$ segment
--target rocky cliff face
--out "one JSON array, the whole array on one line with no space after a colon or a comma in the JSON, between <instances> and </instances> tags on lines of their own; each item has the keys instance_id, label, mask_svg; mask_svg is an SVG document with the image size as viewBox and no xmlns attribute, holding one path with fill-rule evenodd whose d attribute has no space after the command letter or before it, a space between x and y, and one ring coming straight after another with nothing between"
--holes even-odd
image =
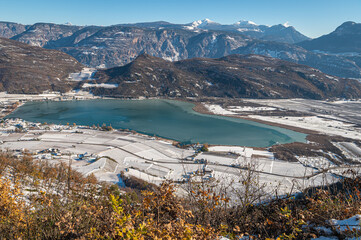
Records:
<instances>
[{"instance_id":1,"label":"rocky cliff face","mask_svg":"<svg viewBox=\"0 0 361 240\"><path fill-rule=\"evenodd\" d=\"M97 31L93 28L80 30L84 39L73 43L66 43L66 46L62 45L64 41L56 41L44 47L57 49L70 54L84 64L94 67L103 67L108 68L123 65L129 63L141 53L145 53L168 60L174 61L198 57L213 58L217 58L233 54L258 54L281 59L318 68L326 73L343 77L357 78L361 78L361 67L356 60L348 59L344 57L312 52L294 45L269 41L256 40L248 36L237 33L213 31L201 32L200 33L178 29L156 30L146 29L133 27L113 26Z\"/></svg>"},{"instance_id":2,"label":"rocky cliff face","mask_svg":"<svg viewBox=\"0 0 361 240\"><path fill-rule=\"evenodd\" d=\"M34 45L62 51L72 56L82 63L88 66L102 68L107 68L125 65L133 60L140 54L145 53L168 60L174 61L198 57L217 58L233 54L259 54L310 66L314 68L318 68L323 72L341 77L356 78L361 78L361 57L355 56L341 56L310 51L298 46L282 42L276 42L283 38L300 38L292 27L280 25L265 28L261 25L256 25L250 22L242 22L232 25L222 25L210 22L198 22L186 25L180 25L163 22L145 23L104 27L92 26L83 27L40 23L27 27L25 31L12 37L12 39ZM261 29L263 33L259 36ZM265 32L274 32L268 34Z\"/></svg>"},{"instance_id":3,"label":"rocky cliff face","mask_svg":"<svg viewBox=\"0 0 361 240\"><path fill-rule=\"evenodd\" d=\"M9 22L0 22L0 37L9 38L10 38L19 34L25 31L30 26L15 23Z\"/></svg>"},{"instance_id":4,"label":"rocky cliff face","mask_svg":"<svg viewBox=\"0 0 361 240\"><path fill-rule=\"evenodd\" d=\"M0 91L6 91L10 93L41 93L46 90L60 91L63 92L71 90L74 86L74 82L66 81L70 73L80 71L84 66L81 64L72 57L60 51L43 49L44 48L30 46L26 44L4 38L0 38Z\"/></svg>"},{"instance_id":5,"label":"rocky cliff face","mask_svg":"<svg viewBox=\"0 0 361 240\"><path fill-rule=\"evenodd\" d=\"M173 62L143 54L127 65L106 70L99 70L96 74L93 83L117 86L113 88L104 88L94 87L89 89L96 94L123 97L137 97L141 96L150 97L162 96L179 97L194 97L203 96L257 98L293 98L298 97L302 98L323 99L331 97L343 97L352 98L361 96L361 84L354 80L347 80L327 75L316 69L301 65L284 61L278 59L256 55L232 55L217 59L198 58Z\"/></svg>"},{"instance_id":6,"label":"rocky cliff face","mask_svg":"<svg viewBox=\"0 0 361 240\"><path fill-rule=\"evenodd\" d=\"M49 42L55 41L59 39L68 37L72 35L77 31L83 28L78 26L61 25L48 23L38 23L28 27L26 30L19 34L12 37L13 40L16 40L30 45L35 46L43 47Z\"/></svg>"}]
</instances>

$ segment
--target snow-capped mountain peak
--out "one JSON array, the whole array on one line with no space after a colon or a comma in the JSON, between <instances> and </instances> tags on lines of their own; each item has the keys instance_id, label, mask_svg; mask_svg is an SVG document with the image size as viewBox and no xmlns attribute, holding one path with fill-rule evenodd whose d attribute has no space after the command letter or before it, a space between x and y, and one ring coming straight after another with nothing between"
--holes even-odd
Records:
<instances>
[{"instance_id":1,"label":"snow-capped mountain peak","mask_svg":"<svg viewBox=\"0 0 361 240\"><path fill-rule=\"evenodd\" d=\"M198 20L193 22L192 25L194 27L198 27L205 26L212 23L216 23L215 22L207 18L203 20Z\"/></svg>"},{"instance_id":2,"label":"snow-capped mountain peak","mask_svg":"<svg viewBox=\"0 0 361 240\"><path fill-rule=\"evenodd\" d=\"M291 24L290 26L288 21L283 24L282 25L287 28L291 26Z\"/></svg>"},{"instance_id":3,"label":"snow-capped mountain peak","mask_svg":"<svg viewBox=\"0 0 361 240\"><path fill-rule=\"evenodd\" d=\"M203 21L202 19L202 22L207 23L213 23L215 22L207 18L206 17Z\"/></svg>"},{"instance_id":4,"label":"snow-capped mountain peak","mask_svg":"<svg viewBox=\"0 0 361 240\"><path fill-rule=\"evenodd\" d=\"M215 24L213 25L217 25L219 24L207 18L206 19L200 20L195 21L190 24L187 26L185 26L186 29L193 30L206 27L207 26L211 24L211 25Z\"/></svg>"},{"instance_id":5,"label":"snow-capped mountain peak","mask_svg":"<svg viewBox=\"0 0 361 240\"><path fill-rule=\"evenodd\" d=\"M243 20L241 20L237 22L233 25L246 26L258 26L257 24L251 21Z\"/></svg>"}]
</instances>

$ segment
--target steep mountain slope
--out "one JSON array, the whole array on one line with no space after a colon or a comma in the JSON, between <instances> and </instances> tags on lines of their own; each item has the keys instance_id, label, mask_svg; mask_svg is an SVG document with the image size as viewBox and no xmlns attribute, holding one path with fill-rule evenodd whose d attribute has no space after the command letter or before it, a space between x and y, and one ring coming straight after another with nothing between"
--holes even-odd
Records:
<instances>
[{"instance_id":1,"label":"steep mountain slope","mask_svg":"<svg viewBox=\"0 0 361 240\"><path fill-rule=\"evenodd\" d=\"M10 38L23 32L26 31L29 26L15 23L9 22L0 22L0 37Z\"/></svg>"},{"instance_id":2,"label":"steep mountain slope","mask_svg":"<svg viewBox=\"0 0 361 240\"><path fill-rule=\"evenodd\" d=\"M361 62L356 59L350 59L340 56L333 55L327 54L323 54L305 50L305 49L294 45L288 44L277 43L268 41L254 41L247 44L247 45L236 50L234 53L243 54L257 54L277 58L295 63L307 65L320 70L328 74L335 75L339 77L352 78L361 78Z\"/></svg>"},{"instance_id":3,"label":"steep mountain slope","mask_svg":"<svg viewBox=\"0 0 361 240\"><path fill-rule=\"evenodd\" d=\"M299 43L299 45L306 49L311 50L316 50L333 53L357 53L361 54L361 23L357 23L349 21L344 23L338 27L331 33L312 40L306 41Z\"/></svg>"},{"instance_id":4,"label":"steep mountain slope","mask_svg":"<svg viewBox=\"0 0 361 240\"><path fill-rule=\"evenodd\" d=\"M70 73L77 72L82 69L83 66L72 57L62 52L54 50L49 50L37 47L30 46L26 44L4 38L0 38L0 91L7 91L10 93L40 93L46 90L67 91L73 88L74 84L66 80Z\"/></svg>"},{"instance_id":5,"label":"steep mountain slope","mask_svg":"<svg viewBox=\"0 0 361 240\"><path fill-rule=\"evenodd\" d=\"M280 25L269 27L255 24L248 21L241 21L232 25L222 25L208 21L199 21L186 25L163 22L131 24L105 27L91 26L84 27L41 23L31 26L24 32L13 37L15 40L50 49L56 49L64 52L74 57L82 63L91 67L106 68L120 66L131 62L141 53L145 53L168 60L175 61L197 57L216 58L233 54L260 54L310 66L329 74L350 78L361 78L361 57L347 57L313 52L292 44L277 42L274 37L278 34L283 38L290 38L287 32L293 31L292 27ZM266 31L274 31L273 35L264 35ZM259 40L254 38L264 38L272 41ZM291 38L297 38L294 33ZM261 33L265 36L257 36Z\"/></svg>"},{"instance_id":6,"label":"steep mountain slope","mask_svg":"<svg viewBox=\"0 0 361 240\"><path fill-rule=\"evenodd\" d=\"M37 46L42 47L48 43L49 41L53 41L70 36L79 30L83 28L79 26L65 25L61 25L49 23L37 23L27 28L27 30L13 37L11 39L29 44L33 46Z\"/></svg>"},{"instance_id":7,"label":"steep mountain slope","mask_svg":"<svg viewBox=\"0 0 361 240\"><path fill-rule=\"evenodd\" d=\"M357 78L361 78L361 69L357 62L343 57L311 52L297 46L289 44L257 40L242 34L235 32L209 31L197 32L180 29L149 29L133 27L117 26L104 28L88 27L80 30L82 38L79 38L77 33L70 37L49 43L45 47L57 49L70 54L84 64L94 67L104 67L108 68L126 64L132 61L135 57L144 52L156 57L160 57L164 59L174 61L198 57L217 58L233 54L259 54L277 58L318 68L326 73L344 77ZM72 40L77 38L77 42Z\"/></svg>"},{"instance_id":8,"label":"steep mountain slope","mask_svg":"<svg viewBox=\"0 0 361 240\"><path fill-rule=\"evenodd\" d=\"M156 30L134 27L112 26L110 27L95 29L94 27L82 29L82 34L88 36L74 45L70 44L65 45L61 45L60 41L53 42L52 45L48 44L48 46L65 52L73 56L81 62L94 67L113 67L126 64L130 62L141 53L144 52L160 57L171 60L175 60L188 58L188 52L185 50L188 42L191 37L198 34L180 29L172 30Z\"/></svg>"},{"instance_id":9,"label":"steep mountain slope","mask_svg":"<svg viewBox=\"0 0 361 240\"><path fill-rule=\"evenodd\" d=\"M260 39L264 40L280 42L289 43L296 43L310 39L296 30L293 26L288 26L283 24L279 24L266 28L263 35ZM248 35L252 36L251 34Z\"/></svg>"},{"instance_id":10,"label":"steep mountain slope","mask_svg":"<svg viewBox=\"0 0 361 240\"><path fill-rule=\"evenodd\" d=\"M118 88L94 88L90 89L96 94L127 97L137 97L142 96L149 97L160 96L183 97L209 96L224 97L269 98L292 98L299 97L303 98L322 99L332 97L345 97L352 98L361 96L361 85L358 81L342 79L324 74L318 70L302 65L291 63L277 59L256 55L233 55L217 59L197 58L175 62L171 62L145 54L138 56L132 63L123 66L106 70L99 70L95 75L96 83L107 83L118 84Z\"/></svg>"}]
</instances>

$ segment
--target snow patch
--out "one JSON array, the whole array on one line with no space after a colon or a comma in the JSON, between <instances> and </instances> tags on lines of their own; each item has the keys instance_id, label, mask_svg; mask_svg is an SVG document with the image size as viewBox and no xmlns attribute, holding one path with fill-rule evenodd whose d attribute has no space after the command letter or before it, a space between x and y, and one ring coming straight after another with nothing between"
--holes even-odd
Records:
<instances>
[{"instance_id":1,"label":"snow patch","mask_svg":"<svg viewBox=\"0 0 361 240\"><path fill-rule=\"evenodd\" d=\"M225 109L218 105L212 105L214 104L208 105L210 104L204 104L205 107L211 112L215 114L226 115L232 115L237 114L237 113L229 111Z\"/></svg>"},{"instance_id":2,"label":"snow patch","mask_svg":"<svg viewBox=\"0 0 361 240\"><path fill-rule=\"evenodd\" d=\"M231 106L227 108L229 109L227 110L238 112L246 112L263 111L273 111L277 109L273 107L258 107L242 106Z\"/></svg>"},{"instance_id":3,"label":"snow patch","mask_svg":"<svg viewBox=\"0 0 361 240\"><path fill-rule=\"evenodd\" d=\"M237 22L233 25L246 26L258 26L255 22L251 21L243 20L241 20Z\"/></svg>"},{"instance_id":4,"label":"snow patch","mask_svg":"<svg viewBox=\"0 0 361 240\"><path fill-rule=\"evenodd\" d=\"M92 78L96 71L96 69L92 68L84 68L80 71L82 72L74 73L69 74L68 80L73 81L80 81L89 80L93 80L93 78Z\"/></svg>"},{"instance_id":5,"label":"snow patch","mask_svg":"<svg viewBox=\"0 0 361 240\"><path fill-rule=\"evenodd\" d=\"M290 27L288 20L287 22L286 22L283 24L282 25L287 28Z\"/></svg>"},{"instance_id":6,"label":"snow patch","mask_svg":"<svg viewBox=\"0 0 361 240\"><path fill-rule=\"evenodd\" d=\"M109 88L107 89L113 88L117 88L118 86L118 84L112 83L104 83L96 84L90 83L87 83L83 84L82 88L91 88L95 87L100 88Z\"/></svg>"},{"instance_id":7,"label":"snow patch","mask_svg":"<svg viewBox=\"0 0 361 240\"><path fill-rule=\"evenodd\" d=\"M358 214L350 218L343 220L339 220L331 219L330 222L331 225L335 226L335 227L339 232L343 232L347 230L360 230L360 223L361 215Z\"/></svg>"}]
</instances>

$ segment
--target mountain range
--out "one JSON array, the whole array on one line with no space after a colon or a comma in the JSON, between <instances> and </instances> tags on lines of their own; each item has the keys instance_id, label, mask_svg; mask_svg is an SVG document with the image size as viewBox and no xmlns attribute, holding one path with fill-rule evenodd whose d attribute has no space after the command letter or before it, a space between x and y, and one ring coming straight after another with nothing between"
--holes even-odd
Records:
<instances>
[{"instance_id":1,"label":"mountain range","mask_svg":"<svg viewBox=\"0 0 361 240\"><path fill-rule=\"evenodd\" d=\"M0 22L0 36L9 38L35 46L62 51L72 56L86 66L101 68L108 68L120 66L130 63L140 54L144 53L167 60L176 61L193 58L220 58L224 56L235 54L254 54L263 55L309 66L320 70L328 74L340 77L361 79L361 56L356 54L350 55L331 53L326 49L321 48L328 45L322 43L314 47L309 46L320 40L307 38L292 27L285 24L271 26L259 25L249 21L241 21L228 25L223 25L206 19L186 24L174 24L166 22L137 23L133 24L122 24L110 26L80 26L45 23L38 23L31 26L5 22ZM335 30L341 37L350 32L354 35L352 42L358 47L358 30L351 28L346 31L340 31L350 23L345 23ZM338 45L333 48L344 52Z\"/></svg>"},{"instance_id":2,"label":"mountain range","mask_svg":"<svg viewBox=\"0 0 361 240\"><path fill-rule=\"evenodd\" d=\"M310 50L315 50L322 51L333 54L342 54L351 56L354 55L361 55L361 24L350 21L344 23L338 27L334 31L329 34L322 36L318 38L301 42L298 44L304 48Z\"/></svg>"},{"instance_id":3,"label":"mountain range","mask_svg":"<svg viewBox=\"0 0 361 240\"><path fill-rule=\"evenodd\" d=\"M123 24L123 26L132 26L145 28L160 29L183 29L198 32L206 30L211 31L221 31L241 33L248 36L252 37L256 39L265 40L288 43L296 43L311 39L299 32L293 27L286 24L280 24L272 26L259 25L251 21L242 20L235 23L227 25L218 23L210 20L211 19L205 19L203 20L198 20L188 24L174 24L162 21L158 22L143 23L127 24Z\"/></svg>"},{"instance_id":4,"label":"mountain range","mask_svg":"<svg viewBox=\"0 0 361 240\"><path fill-rule=\"evenodd\" d=\"M72 73L80 71L85 67L72 57L62 52L29 45L16 41L0 37L0 91L6 91L10 93L40 93L46 90L65 92L74 89L87 89L97 95L117 97L221 97L270 98L287 98L296 97L316 99L323 99L336 97L345 98L361 98L361 83L355 80L344 79L325 74L318 70L307 66L259 55L231 55L219 58L195 58L172 62L143 53L130 63L123 66L107 69L100 69L90 78L80 80L71 78Z\"/></svg>"},{"instance_id":5,"label":"mountain range","mask_svg":"<svg viewBox=\"0 0 361 240\"><path fill-rule=\"evenodd\" d=\"M196 58L172 62L143 53L132 62L124 66L98 71L94 76L95 80L89 81L94 85L105 84L116 85L116 88L89 88L94 93L100 95L123 97L204 97L255 98L300 98L323 99L336 97L343 98L356 98L361 96L361 83L355 80L343 79L325 74L314 68L260 55L231 55L217 59L203 58Z\"/></svg>"}]
</instances>

